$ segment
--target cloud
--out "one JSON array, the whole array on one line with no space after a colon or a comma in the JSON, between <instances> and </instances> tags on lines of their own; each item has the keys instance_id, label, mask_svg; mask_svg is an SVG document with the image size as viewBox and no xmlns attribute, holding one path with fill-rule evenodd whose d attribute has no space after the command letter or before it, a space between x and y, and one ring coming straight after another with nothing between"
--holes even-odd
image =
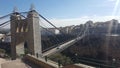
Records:
<instances>
[{"instance_id":1,"label":"cloud","mask_svg":"<svg viewBox=\"0 0 120 68\"><path fill-rule=\"evenodd\" d=\"M106 0L112 2L117 1L115 0Z\"/></svg>"},{"instance_id":2,"label":"cloud","mask_svg":"<svg viewBox=\"0 0 120 68\"><path fill-rule=\"evenodd\" d=\"M83 16L79 18L63 19L52 19L50 20L55 26L59 27L64 26L77 25L83 24L87 22L86 21L92 20L94 22L103 22L108 21L114 19L118 20L119 22L120 20L120 16L98 16L94 15L96 16ZM46 26L47 26L47 25L46 24Z\"/></svg>"}]
</instances>

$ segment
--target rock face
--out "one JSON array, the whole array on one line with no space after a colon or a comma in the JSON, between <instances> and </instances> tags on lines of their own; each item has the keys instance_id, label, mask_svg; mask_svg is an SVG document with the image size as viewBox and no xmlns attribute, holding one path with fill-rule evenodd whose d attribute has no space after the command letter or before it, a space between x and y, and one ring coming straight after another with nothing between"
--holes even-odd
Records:
<instances>
[{"instance_id":1,"label":"rock face","mask_svg":"<svg viewBox=\"0 0 120 68\"><path fill-rule=\"evenodd\" d=\"M120 58L119 51L120 53L120 45L119 47L120 41L120 36L118 37L107 37L103 36L105 37L100 36L102 37L95 36L97 37L90 35L92 36L88 38L88 37L85 38L79 41L69 48L70 52L74 54L76 53L81 56L85 56L86 55L94 57L101 57L99 56L97 55L101 55L102 58L103 57L101 53L106 54L108 54L106 55L112 58L112 57L116 58L114 57L119 58Z\"/></svg>"},{"instance_id":2,"label":"rock face","mask_svg":"<svg viewBox=\"0 0 120 68\"><path fill-rule=\"evenodd\" d=\"M93 25L86 25L87 26L89 26L88 35L84 38L81 40L80 40L72 46L67 49L64 51L62 53L72 58L74 57L75 59L76 55L76 53L78 58L86 59L90 58L89 59L93 58L91 59L103 60L105 61L108 60L110 64L114 58L117 61L115 62L120 62L120 53L119 55L120 51L120 44L119 46L120 42L120 22L119 24L117 20L112 20L110 21L102 22L90 23ZM81 29L76 29L75 28L74 33L77 32L79 32L77 31ZM87 22L86 24L91 24ZM84 26L83 24L83 28L84 28L85 24ZM118 65L120 65L119 63Z\"/></svg>"}]
</instances>

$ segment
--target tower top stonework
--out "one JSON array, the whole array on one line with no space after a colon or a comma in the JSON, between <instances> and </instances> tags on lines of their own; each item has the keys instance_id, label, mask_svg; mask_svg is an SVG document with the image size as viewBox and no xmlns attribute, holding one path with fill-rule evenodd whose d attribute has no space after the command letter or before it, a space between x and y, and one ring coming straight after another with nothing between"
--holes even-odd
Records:
<instances>
[{"instance_id":1,"label":"tower top stonework","mask_svg":"<svg viewBox=\"0 0 120 68\"><path fill-rule=\"evenodd\" d=\"M30 12L31 11L35 10L35 8L34 4L31 4L30 8Z\"/></svg>"},{"instance_id":2,"label":"tower top stonework","mask_svg":"<svg viewBox=\"0 0 120 68\"><path fill-rule=\"evenodd\" d=\"M15 6L13 10L13 13L18 12L18 8Z\"/></svg>"}]
</instances>

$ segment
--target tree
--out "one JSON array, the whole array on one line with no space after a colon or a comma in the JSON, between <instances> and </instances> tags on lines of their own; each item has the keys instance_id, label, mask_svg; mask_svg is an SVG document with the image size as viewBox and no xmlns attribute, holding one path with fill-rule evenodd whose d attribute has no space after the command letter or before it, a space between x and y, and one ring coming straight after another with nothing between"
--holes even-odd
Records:
<instances>
[{"instance_id":1,"label":"tree","mask_svg":"<svg viewBox=\"0 0 120 68\"><path fill-rule=\"evenodd\" d=\"M49 57L50 59L56 62L60 61L59 62L63 65L73 64L71 63L73 63L70 58L63 55L59 53L57 54L56 54L52 56Z\"/></svg>"},{"instance_id":2,"label":"tree","mask_svg":"<svg viewBox=\"0 0 120 68\"><path fill-rule=\"evenodd\" d=\"M7 52L3 49L0 49L0 55L1 57L5 57L5 52Z\"/></svg>"}]
</instances>

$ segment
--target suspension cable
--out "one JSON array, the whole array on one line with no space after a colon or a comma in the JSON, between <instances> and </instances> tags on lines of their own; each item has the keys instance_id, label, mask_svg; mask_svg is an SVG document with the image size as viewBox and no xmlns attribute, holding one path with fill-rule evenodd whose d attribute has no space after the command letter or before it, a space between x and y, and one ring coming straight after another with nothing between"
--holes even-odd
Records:
<instances>
[{"instance_id":1,"label":"suspension cable","mask_svg":"<svg viewBox=\"0 0 120 68\"><path fill-rule=\"evenodd\" d=\"M47 22L51 25L58 30L63 34L65 33L63 32L53 24L40 14L38 15L41 17Z\"/></svg>"},{"instance_id":2,"label":"suspension cable","mask_svg":"<svg viewBox=\"0 0 120 68\"><path fill-rule=\"evenodd\" d=\"M11 14L11 13L4 16L0 17L0 19L2 19L11 15Z\"/></svg>"},{"instance_id":3,"label":"suspension cable","mask_svg":"<svg viewBox=\"0 0 120 68\"><path fill-rule=\"evenodd\" d=\"M51 33L55 35L54 33L45 28L41 26L39 26ZM22 17L26 18L24 15L20 14ZM22 12L20 13L25 13L25 14L29 12Z\"/></svg>"},{"instance_id":4,"label":"suspension cable","mask_svg":"<svg viewBox=\"0 0 120 68\"><path fill-rule=\"evenodd\" d=\"M0 18L1 19L5 18L13 14L14 13L10 13L1 17ZM25 14L29 12L27 12L18 12L21 14Z\"/></svg>"},{"instance_id":5,"label":"suspension cable","mask_svg":"<svg viewBox=\"0 0 120 68\"><path fill-rule=\"evenodd\" d=\"M54 37L58 40L56 41L59 42L60 41L53 32L49 31L48 29L41 26L40 27L51 33L55 35Z\"/></svg>"},{"instance_id":6,"label":"suspension cable","mask_svg":"<svg viewBox=\"0 0 120 68\"><path fill-rule=\"evenodd\" d=\"M57 40L58 43L59 41L59 40L54 33L45 28L41 26L39 26L51 33L55 35L55 37ZM24 15L20 14L20 16L24 17L25 19L26 17ZM20 13L25 13L25 14L29 12L22 12ZM56 40L55 39L55 41L56 41Z\"/></svg>"},{"instance_id":7,"label":"suspension cable","mask_svg":"<svg viewBox=\"0 0 120 68\"><path fill-rule=\"evenodd\" d=\"M11 21L9 20L1 24L0 25L1 26Z\"/></svg>"},{"instance_id":8,"label":"suspension cable","mask_svg":"<svg viewBox=\"0 0 120 68\"><path fill-rule=\"evenodd\" d=\"M5 24L1 26L0 27L1 28L2 28L10 24L9 22Z\"/></svg>"}]
</instances>

